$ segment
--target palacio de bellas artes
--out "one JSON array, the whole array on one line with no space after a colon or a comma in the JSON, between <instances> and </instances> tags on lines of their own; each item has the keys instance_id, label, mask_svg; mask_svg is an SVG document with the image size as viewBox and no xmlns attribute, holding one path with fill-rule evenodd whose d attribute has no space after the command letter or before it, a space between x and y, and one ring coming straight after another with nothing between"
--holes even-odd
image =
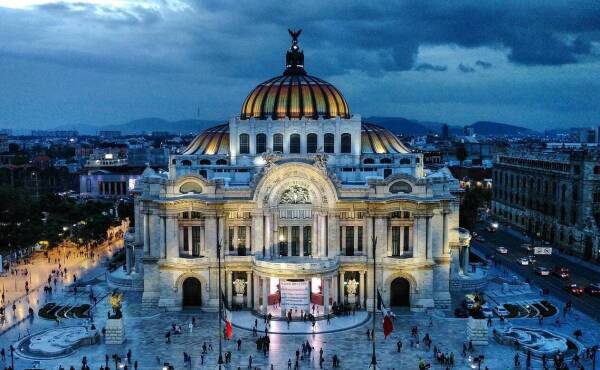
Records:
<instances>
[{"instance_id":1,"label":"palacio de bellas artes","mask_svg":"<svg viewBox=\"0 0 600 370\"><path fill-rule=\"evenodd\" d=\"M121 0L0 0L0 223L0 370L597 370L600 343L600 123L600 13L598 0L570 2L419 1Z\"/></svg>"},{"instance_id":2,"label":"palacio de bellas artes","mask_svg":"<svg viewBox=\"0 0 600 370\"><path fill-rule=\"evenodd\" d=\"M304 56L298 41L298 33L293 33L292 45L285 55L286 67L282 74L259 84L248 94L238 113L226 123L210 128L199 134L181 154L171 156L168 172L158 173L148 167L135 187L135 216L138 221L134 240L144 277L143 304L178 311L192 305L215 311L219 305L217 245L221 245L224 295L228 305L275 316L300 318L303 313L315 313L316 317L331 314L333 307L348 305L357 310L370 310L374 301L374 274L384 305L405 306L416 312L450 307L450 281L465 268L460 257L468 254L469 232L458 228L458 201L461 191L457 180L446 170L428 173L424 170L422 154L412 152L391 132L376 125L363 122L360 115L352 112L341 92L328 82L308 74L304 67Z\"/></svg>"}]
</instances>

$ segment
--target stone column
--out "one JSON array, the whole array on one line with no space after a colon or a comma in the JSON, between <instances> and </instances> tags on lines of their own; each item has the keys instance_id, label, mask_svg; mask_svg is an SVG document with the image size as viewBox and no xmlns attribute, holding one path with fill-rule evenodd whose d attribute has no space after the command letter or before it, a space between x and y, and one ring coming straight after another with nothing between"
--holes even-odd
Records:
<instances>
[{"instance_id":1,"label":"stone column","mask_svg":"<svg viewBox=\"0 0 600 370\"><path fill-rule=\"evenodd\" d=\"M448 224L448 216L449 212L445 210L444 210L442 214L442 254L445 255L449 253Z\"/></svg>"},{"instance_id":2,"label":"stone column","mask_svg":"<svg viewBox=\"0 0 600 370\"><path fill-rule=\"evenodd\" d=\"M126 273L129 275L131 273L132 269L132 246L126 242L124 248L125 246L125 252L126 262L125 267L126 265Z\"/></svg>"},{"instance_id":3,"label":"stone column","mask_svg":"<svg viewBox=\"0 0 600 370\"><path fill-rule=\"evenodd\" d=\"M464 275L468 275L469 269L469 247L470 246L466 245L462 247L463 253L462 257L463 257L462 267Z\"/></svg>"},{"instance_id":4,"label":"stone column","mask_svg":"<svg viewBox=\"0 0 600 370\"><path fill-rule=\"evenodd\" d=\"M206 255L212 255L216 259L217 235L217 217L210 215L205 218L205 237L207 252L206 250Z\"/></svg>"},{"instance_id":5,"label":"stone column","mask_svg":"<svg viewBox=\"0 0 600 370\"><path fill-rule=\"evenodd\" d=\"M259 297L260 291L260 285L259 287L260 277L256 274L254 274L253 281L253 309L257 311L260 309Z\"/></svg>"},{"instance_id":6,"label":"stone column","mask_svg":"<svg viewBox=\"0 0 600 370\"><path fill-rule=\"evenodd\" d=\"M264 244L264 230L265 226L263 220L264 217L262 213L257 213L252 215L252 227L250 231L252 234L252 245L250 246L253 251L255 255L262 253L263 248Z\"/></svg>"},{"instance_id":7,"label":"stone column","mask_svg":"<svg viewBox=\"0 0 600 370\"><path fill-rule=\"evenodd\" d=\"M376 254L375 258L381 258L387 255L387 219L383 217L375 217L375 225L374 234L377 238L377 247ZM372 244L368 247L372 249Z\"/></svg>"},{"instance_id":8,"label":"stone column","mask_svg":"<svg viewBox=\"0 0 600 370\"><path fill-rule=\"evenodd\" d=\"M328 278L322 278L323 286L324 307L324 315L327 315L329 312L329 303L330 291L329 287L330 279Z\"/></svg>"},{"instance_id":9,"label":"stone column","mask_svg":"<svg viewBox=\"0 0 600 370\"><path fill-rule=\"evenodd\" d=\"M264 257L268 257L271 256L272 242L272 216L270 213L266 213L264 217L265 219L265 229L264 236L265 234L264 247Z\"/></svg>"},{"instance_id":10,"label":"stone column","mask_svg":"<svg viewBox=\"0 0 600 370\"><path fill-rule=\"evenodd\" d=\"M162 217L157 214L150 215L150 231L151 247L150 252L151 256L156 257L161 257L163 250L164 242L163 244L164 234L163 229Z\"/></svg>"},{"instance_id":11,"label":"stone column","mask_svg":"<svg viewBox=\"0 0 600 370\"><path fill-rule=\"evenodd\" d=\"M264 314L266 314L268 309L268 298L269 290L270 278L268 277L263 277L262 280L262 285L263 283L262 290L263 297L262 312Z\"/></svg>"},{"instance_id":12,"label":"stone column","mask_svg":"<svg viewBox=\"0 0 600 370\"><path fill-rule=\"evenodd\" d=\"M427 237L426 235L426 257L427 259L431 259L433 258L432 243L433 238L432 237L432 217L428 215L425 219Z\"/></svg>"},{"instance_id":13,"label":"stone column","mask_svg":"<svg viewBox=\"0 0 600 370\"><path fill-rule=\"evenodd\" d=\"M388 257L393 256L392 239L392 230L391 223L390 221L386 219L387 223L387 228L386 226L387 234L387 239L386 237L387 243L386 254Z\"/></svg>"},{"instance_id":14,"label":"stone column","mask_svg":"<svg viewBox=\"0 0 600 370\"><path fill-rule=\"evenodd\" d=\"M415 226L413 239L414 241L414 249L413 256L417 258L425 259L426 253L426 234L425 219L423 215L415 215Z\"/></svg>"},{"instance_id":15,"label":"stone column","mask_svg":"<svg viewBox=\"0 0 600 370\"><path fill-rule=\"evenodd\" d=\"M246 288L246 302L247 308L252 309L253 305L254 296L253 291L254 291L253 286L252 271L247 271L246 274L247 274L247 278L246 283L247 281Z\"/></svg>"},{"instance_id":16,"label":"stone column","mask_svg":"<svg viewBox=\"0 0 600 370\"><path fill-rule=\"evenodd\" d=\"M144 248L145 254L150 255L151 253L151 247L150 226L150 218L151 212L150 210L146 210L145 212L144 210L144 221L143 226L144 230L143 232L144 244Z\"/></svg>"},{"instance_id":17,"label":"stone column","mask_svg":"<svg viewBox=\"0 0 600 370\"><path fill-rule=\"evenodd\" d=\"M292 237L291 226L288 226L286 227L287 231L286 238L287 236L286 243L286 247L285 249L287 257L292 255Z\"/></svg>"},{"instance_id":18,"label":"stone column","mask_svg":"<svg viewBox=\"0 0 600 370\"><path fill-rule=\"evenodd\" d=\"M166 258L174 258L179 257L179 242L178 238L179 234L178 224L178 220L176 215L169 215L166 219L167 243L167 247Z\"/></svg>"},{"instance_id":19,"label":"stone column","mask_svg":"<svg viewBox=\"0 0 600 370\"><path fill-rule=\"evenodd\" d=\"M327 234L327 220L325 215L323 214L319 214L319 252L317 256L322 257L326 256Z\"/></svg>"},{"instance_id":20,"label":"stone column","mask_svg":"<svg viewBox=\"0 0 600 370\"><path fill-rule=\"evenodd\" d=\"M192 255L193 253L193 227L195 226L191 225L187 227L188 239L188 249L187 253L188 255Z\"/></svg>"},{"instance_id":21,"label":"stone column","mask_svg":"<svg viewBox=\"0 0 600 370\"><path fill-rule=\"evenodd\" d=\"M319 217L317 213L313 213L313 217L311 244L311 248L310 255L314 257L315 256L317 255L318 245L319 247L318 225L319 227L318 217Z\"/></svg>"},{"instance_id":22,"label":"stone column","mask_svg":"<svg viewBox=\"0 0 600 370\"><path fill-rule=\"evenodd\" d=\"M332 303L337 302L339 302L338 297L338 280L337 275L336 275L332 277L331 282L331 289L330 294L332 301Z\"/></svg>"},{"instance_id":23,"label":"stone column","mask_svg":"<svg viewBox=\"0 0 600 370\"><path fill-rule=\"evenodd\" d=\"M326 256L331 258L339 254L339 247L340 243L339 226L340 224L338 215L334 213L330 213L328 216L328 223L327 252Z\"/></svg>"},{"instance_id":24,"label":"stone column","mask_svg":"<svg viewBox=\"0 0 600 370\"><path fill-rule=\"evenodd\" d=\"M341 250L339 251L340 255L346 255L346 233L347 231L345 226L341 226ZM336 246L336 249L339 249L340 243L338 242Z\"/></svg>"},{"instance_id":25,"label":"stone column","mask_svg":"<svg viewBox=\"0 0 600 370\"><path fill-rule=\"evenodd\" d=\"M232 282L233 284L232 277L232 271L227 269L226 274L226 287L227 297L227 301L230 307L231 307L232 303L232 293L233 287Z\"/></svg>"},{"instance_id":26,"label":"stone column","mask_svg":"<svg viewBox=\"0 0 600 370\"><path fill-rule=\"evenodd\" d=\"M360 307L363 308L364 308L365 288L365 271L360 271L359 290L359 299Z\"/></svg>"},{"instance_id":27,"label":"stone column","mask_svg":"<svg viewBox=\"0 0 600 370\"><path fill-rule=\"evenodd\" d=\"M273 214L273 230L272 251L272 256L279 256L279 252L278 247L279 244L278 215L275 211Z\"/></svg>"},{"instance_id":28,"label":"stone column","mask_svg":"<svg viewBox=\"0 0 600 370\"><path fill-rule=\"evenodd\" d=\"M252 249L251 234L253 230L253 227L249 226L251 227L246 226L246 232L245 243L247 251L247 253L251 254L252 253Z\"/></svg>"},{"instance_id":29,"label":"stone column","mask_svg":"<svg viewBox=\"0 0 600 370\"><path fill-rule=\"evenodd\" d=\"M338 303L345 303L344 294L344 271L340 271L339 274L338 296Z\"/></svg>"},{"instance_id":30,"label":"stone column","mask_svg":"<svg viewBox=\"0 0 600 370\"><path fill-rule=\"evenodd\" d=\"M373 256L372 246L373 224L373 217L369 216L366 218L365 237L366 235L364 248L366 248L366 253L369 259L374 257Z\"/></svg>"}]
</instances>

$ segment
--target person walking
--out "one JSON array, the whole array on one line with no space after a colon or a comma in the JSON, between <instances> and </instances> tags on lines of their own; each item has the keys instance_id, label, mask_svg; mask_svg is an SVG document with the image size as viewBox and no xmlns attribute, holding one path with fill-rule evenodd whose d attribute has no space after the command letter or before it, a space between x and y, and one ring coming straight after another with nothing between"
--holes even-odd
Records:
<instances>
[{"instance_id":1,"label":"person walking","mask_svg":"<svg viewBox=\"0 0 600 370\"><path fill-rule=\"evenodd\" d=\"M240 351L242 342L241 339L238 339L237 342L237 350Z\"/></svg>"},{"instance_id":2,"label":"person walking","mask_svg":"<svg viewBox=\"0 0 600 370\"><path fill-rule=\"evenodd\" d=\"M398 340L397 345L397 352L400 353L402 348L402 344L401 340Z\"/></svg>"}]
</instances>

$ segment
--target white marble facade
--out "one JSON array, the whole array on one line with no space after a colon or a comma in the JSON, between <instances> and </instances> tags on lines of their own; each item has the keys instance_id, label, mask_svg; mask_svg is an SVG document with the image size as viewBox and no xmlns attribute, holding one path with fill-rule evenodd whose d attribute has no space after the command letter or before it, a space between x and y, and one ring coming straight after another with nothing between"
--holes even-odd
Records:
<instances>
[{"instance_id":1,"label":"white marble facade","mask_svg":"<svg viewBox=\"0 0 600 370\"><path fill-rule=\"evenodd\" d=\"M311 281L311 290L325 302L348 303L364 308L373 305L373 258L376 265L376 284L386 304L405 305L418 312L433 307L448 307L450 271L460 271L458 252L463 242L458 230L458 182L445 170L430 172L423 169L422 154L412 152L387 130L363 122L359 115L314 117L274 119L270 117L233 118L227 124L202 133L182 154L171 156L169 172L157 173L148 167L135 187L135 236L132 243L143 249L144 305L163 307L168 310L179 310L186 305L196 305L208 310L218 308L217 243L222 245L222 285L225 298L232 304L263 312L276 289L276 279ZM372 248L373 236L377 239L375 256Z\"/></svg>"}]
</instances>

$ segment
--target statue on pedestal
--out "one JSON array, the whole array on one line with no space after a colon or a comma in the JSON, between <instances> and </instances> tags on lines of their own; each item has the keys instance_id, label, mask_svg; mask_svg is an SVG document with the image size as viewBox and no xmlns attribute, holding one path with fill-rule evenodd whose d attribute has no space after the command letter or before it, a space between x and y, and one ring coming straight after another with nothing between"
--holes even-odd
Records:
<instances>
[{"instance_id":1,"label":"statue on pedestal","mask_svg":"<svg viewBox=\"0 0 600 370\"><path fill-rule=\"evenodd\" d=\"M109 311L108 318L111 319L121 319L122 317L122 310L121 312L122 304L122 293L117 293L119 292L115 291L111 294L110 299L110 301L113 312L112 316Z\"/></svg>"}]
</instances>

